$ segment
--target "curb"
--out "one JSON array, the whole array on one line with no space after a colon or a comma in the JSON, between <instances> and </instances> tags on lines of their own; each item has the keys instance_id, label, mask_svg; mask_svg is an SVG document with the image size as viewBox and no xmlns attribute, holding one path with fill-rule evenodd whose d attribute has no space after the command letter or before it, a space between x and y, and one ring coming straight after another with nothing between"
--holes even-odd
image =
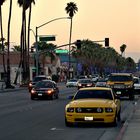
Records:
<instances>
[{"instance_id":1,"label":"curb","mask_svg":"<svg viewBox=\"0 0 140 140\"><path fill-rule=\"evenodd\" d=\"M132 113L129 114L128 118L127 118L119 132L119 134L118 134L116 139L114 140L122 140L122 139L129 124L129 122L132 118L136 110L137 101L136 103L135 101L134 107Z\"/></svg>"},{"instance_id":2,"label":"curb","mask_svg":"<svg viewBox=\"0 0 140 140\"><path fill-rule=\"evenodd\" d=\"M25 90L27 88L16 88L12 89L6 89L0 90L0 93L11 92L21 90Z\"/></svg>"}]
</instances>

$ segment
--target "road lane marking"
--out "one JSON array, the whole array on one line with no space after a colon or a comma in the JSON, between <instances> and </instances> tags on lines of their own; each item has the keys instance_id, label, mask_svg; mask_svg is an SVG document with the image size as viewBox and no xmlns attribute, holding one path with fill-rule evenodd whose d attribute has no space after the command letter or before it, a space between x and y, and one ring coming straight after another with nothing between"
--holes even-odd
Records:
<instances>
[{"instance_id":1,"label":"road lane marking","mask_svg":"<svg viewBox=\"0 0 140 140\"><path fill-rule=\"evenodd\" d=\"M54 128L49 129L52 131L60 131L65 129L57 128L54 127Z\"/></svg>"}]
</instances>

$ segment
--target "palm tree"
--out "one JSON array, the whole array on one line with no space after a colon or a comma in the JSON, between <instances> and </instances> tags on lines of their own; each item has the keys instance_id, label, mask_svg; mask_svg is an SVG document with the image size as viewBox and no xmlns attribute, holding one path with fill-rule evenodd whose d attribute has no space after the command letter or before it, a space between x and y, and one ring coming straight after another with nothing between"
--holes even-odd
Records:
<instances>
[{"instance_id":1,"label":"palm tree","mask_svg":"<svg viewBox=\"0 0 140 140\"><path fill-rule=\"evenodd\" d=\"M124 53L127 46L124 44L120 46L121 55L123 55L123 53Z\"/></svg>"},{"instance_id":2,"label":"palm tree","mask_svg":"<svg viewBox=\"0 0 140 140\"><path fill-rule=\"evenodd\" d=\"M43 72L44 70L46 59L46 57L49 57L51 61L52 64L54 60L55 62L56 58L56 54L54 52L55 48L56 50L56 45L55 45L51 43L47 44L46 42L38 42L38 50L42 52L43 53L40 53L39 59L40 61L41 59L40 64L42 64L43 68Z\"/></svg>"},{"instance_id":3,"label":"palm tree","mask_svg":"<svg viewBox=\"0 0 140 140\"><path fill-rule=\"evenodd\" d=\"M28 58L27 61L27 77L29 78L30 77L29 66L30 68L29 55L30 41L30 27L31 17L32 7L32 3L35 4L35 0L30 0L28 1L29 9L29 13L28 26L28 33L27 38L28 36L27 43L27 53L28 51L27 58ZM28 80L29 82L29 79Z\"/></svg>"},{"instance_id":4,"label":"palm tree","mask_svg":"<svg viewBox=\"0 0 140 140\"><path fill-rule=\"evenodd\" d=\"M14 45L16 46L13 46L13 48L10 48L14 51L12 52L20 52L21 51L21 47L18 45Z\"/></svg>"},{"instance_id":5,"label":"palm tree","mask_svg":"<svg viewBox=\"0 0 140 140\"><path fill-rule=\"evenodd\" d=\"M1 43L2 47L3 61L3 65L4 73L6 74L5 60L5 56L3 55L5 55L4 50L4 41L3 32L2 19L2 6L5 1L6 0L0 0L0 19L1 33Z\"/></svg>"},{"instance_id":6,"label":"palm tree","mask_svg":"<svg viewBox=\"0 0 140 140\"><path fill-rule=\"evenodd\" d=\"M7 79L6 88L11 88L12 87L11 84L10 71L10 57L9 59L10 55L10 28L11 20L12 6L12 0L10 0L9 14L8 24L8 28L7 39L7 47L8 45L7 50Z\"/></svg>"},{"instance_id":7,"label":"palm tree","mask_svg":"<svg viewBox=\"0 0 140 140\"><path fill-rule=\"evenodd\" d=\"M127 57L129 58L126 58L126 68L127 72L134 72L136 69L136 64L132 58L131 57Z\"/></svg>"},{"instance_id":8,"label":"palm tree","mask_svg":"<svg viewBox=\"0 0 140 140\"><path fill-rule=\"evenodd\" d=\"M23 81L27 81L28 82L29 80L29 76L30 78L29 73L29 49L30 43L29 45L30 39L30 25L31 17L32 3L35 4L35 0L18 0L18 3L21 8L22 6L23 11L22 12L22 22L21 37L21 60L20 65L22 62L23 72ZM28 42L26 44L26 11L29 7L29 13L28 28L28 33L27 37L28 41L27 39Z\"/></svg>"},{"instance_id":9,"label":"palm tree","mask_svg":"<svg viewBox=\"0 0 140 140\"><path fill-rule=\"evenodd\" d=\"M69 44L69 71L71 66L70 64L70 60L71 62L70 57L70 49L71 43L72 29L72 21L73 17L76 12L77 11L78 11L77 5L73 2L69 2L68 4L67 2L67 5L65 9L67 14L69 14L70 20L71 18L70 31ZM69 79L70 77L70 72L69 74Z\"/></svg>"}]
</instances>

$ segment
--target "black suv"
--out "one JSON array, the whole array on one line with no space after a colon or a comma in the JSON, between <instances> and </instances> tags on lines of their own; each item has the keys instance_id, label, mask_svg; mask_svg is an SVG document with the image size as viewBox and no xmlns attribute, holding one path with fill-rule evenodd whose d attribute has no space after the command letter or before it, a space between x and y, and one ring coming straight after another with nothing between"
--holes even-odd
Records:
<instances>
[{"instance_id":1,"label":"black suv","mask_svg":"<svg viewBox=\"0 0 140 140\"><path fill-rule=\"evenodd\" d=\"M129 99L133 100L134 98L134 84L133 75L130 73L112 73L109 77L109 78L107 82L107 86L113 89L117 95L124 96L128 96L129 98Z\"/></svg>"}]
</instances>

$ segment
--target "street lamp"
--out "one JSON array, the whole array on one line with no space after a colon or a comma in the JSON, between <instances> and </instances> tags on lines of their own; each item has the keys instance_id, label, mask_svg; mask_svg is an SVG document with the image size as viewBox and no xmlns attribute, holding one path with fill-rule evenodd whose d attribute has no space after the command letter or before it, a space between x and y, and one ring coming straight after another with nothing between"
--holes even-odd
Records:
<instances>
[{"instance_id":1,"label":"street lamp","mask_svg":"<svg viewBox=\"0 0 140 140\"><path fill-rule=\"evenodd\" d=\"M56 18L44 23L44 24L39 25L41 26L36 26L36 32L35 36L36 44L35 42L36 54L36 75L38 75L39 74L38 69L38 43L37 45L38 39L38 29L44 26L45 26L45 25L57 20L64 19L70 19L70 17L59 17L61 18Z\"/></svg>"}]
</instances>

